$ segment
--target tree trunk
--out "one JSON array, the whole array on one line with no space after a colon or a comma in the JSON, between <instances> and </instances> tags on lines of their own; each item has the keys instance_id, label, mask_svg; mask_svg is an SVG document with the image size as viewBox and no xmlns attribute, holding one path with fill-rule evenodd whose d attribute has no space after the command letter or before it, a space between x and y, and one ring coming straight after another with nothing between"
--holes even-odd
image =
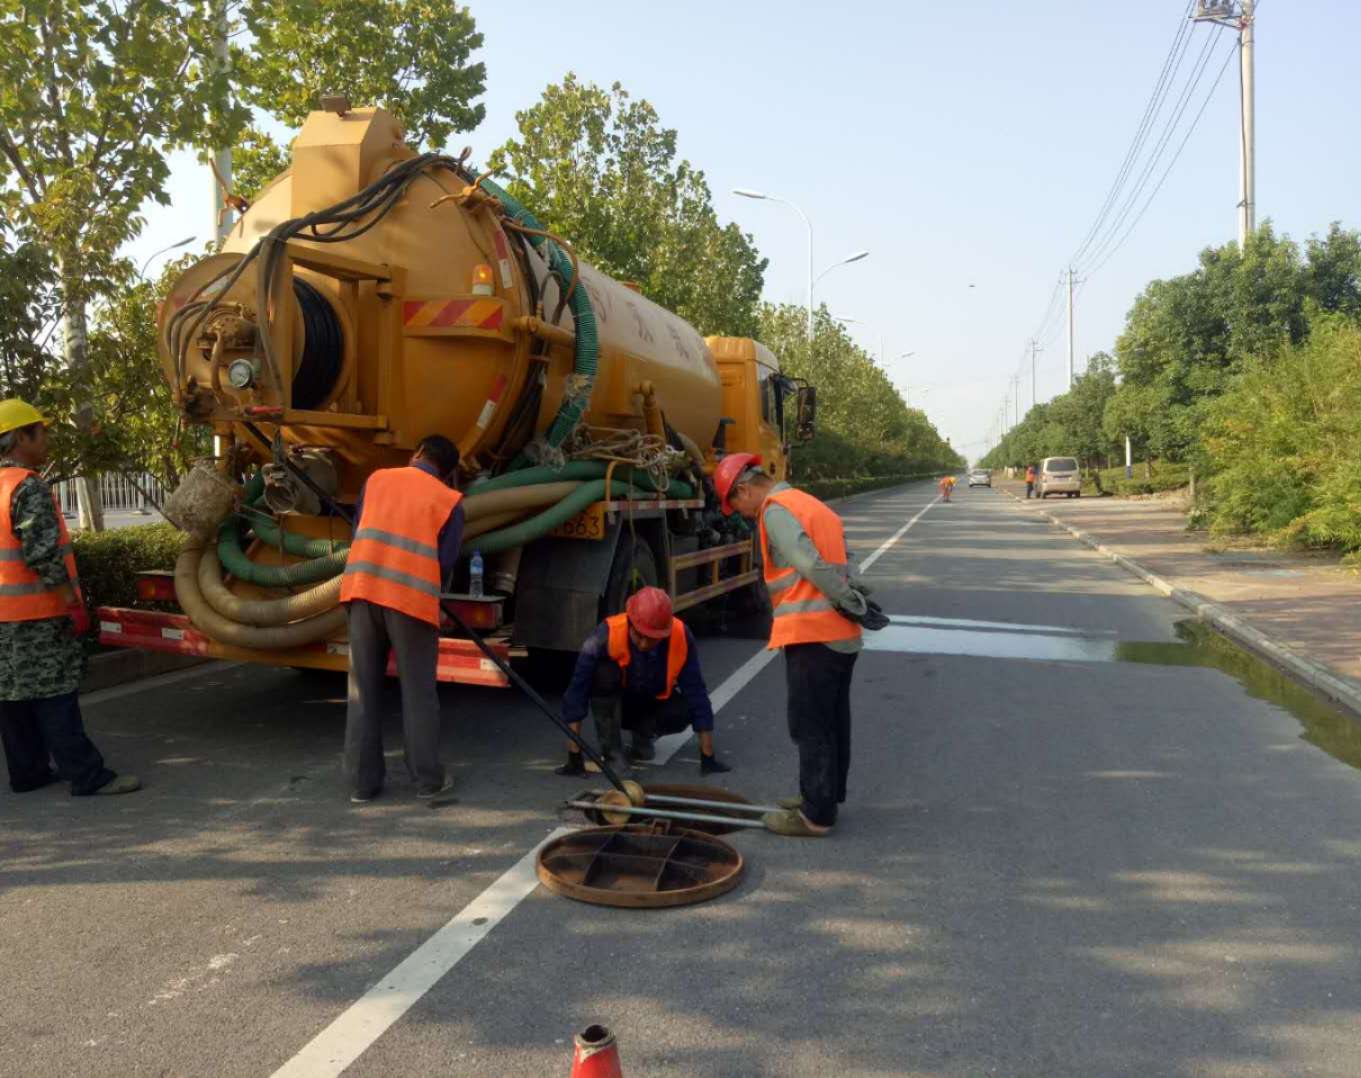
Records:
<instances>
[{"instance_id":1,"label":"tree trunk","mask_svg":"<svg viewBox=\"0 0 1361 1078\"><path fill-rule=\"evenodd\" d=\"M83 434L88 433L93 421L93 409L87 398L89 369L86 308L83 292L78 283L68 280L63 285L65 312L63 321L65 358L68 368L76 375L75 384L81 397L73 417L78 430ZM77 496L78 524L81 529L100 531L104 528L103 508L97 483L82 473L74 480Z\"/></svg>"}]
</instances>

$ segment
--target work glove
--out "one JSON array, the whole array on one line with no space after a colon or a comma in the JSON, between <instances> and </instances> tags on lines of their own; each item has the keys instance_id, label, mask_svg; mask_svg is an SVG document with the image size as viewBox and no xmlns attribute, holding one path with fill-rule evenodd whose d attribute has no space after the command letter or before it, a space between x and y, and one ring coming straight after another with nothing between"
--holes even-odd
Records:
<instances>
[{"instance_id":1,"label":"work glove","mask_svg":"<svg viewBox=\"0 0 1361 1078\"><path fill-rule=\"evenodd\" d=\"M88 611L83 602L77 600L67 608L66 613L72 623L74 635L79 638L85 636L91 628L91 623Z\"/></svg>"},{"instance_id":2,"label":"work glove","mask_svg":"<svg viewBox=\"0 0 1361 1078\"><path fill-rule=\"evenodd\" d=\"M862 628L872 631L882 630L890 624L890 618L882 612L882 608L872 600L866 600L866 612L858 619Z\"/></svg>"}]
</instances>

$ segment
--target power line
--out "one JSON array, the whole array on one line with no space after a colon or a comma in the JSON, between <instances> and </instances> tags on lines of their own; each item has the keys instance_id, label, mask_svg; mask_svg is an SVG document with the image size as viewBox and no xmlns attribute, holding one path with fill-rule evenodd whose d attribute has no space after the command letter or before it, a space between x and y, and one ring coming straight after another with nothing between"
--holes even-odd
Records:
<instances>
[{"instance_id":1,"label":"power line","mask_svg":"<svg viewBox=\"0 0 1361 1078\"><path fill-rule=\"evenodd\" d=\"M1179 21L1174 39L1129 148L1094 222L1078 248L1069 259L1069 265L1077 265L1102 226L1137 158L1176 78L1189 45L1193 25L1188 18L1196 0L1188 0L1185 13Z\"/></svg>"},{"instance_id":2,"label":"power line","mask_svg":"<svg viewBox=\"0 0 1361 1078\"><path fill-rule=\"evenodd\" d=\"M1168 178L1198 125L1223 78L1226 71L1236 51L1236 46L1231 46L1228 51L1213 84L1210 89L1167 167L1137 216L1120 239L1100 263L1089 271L1094 274L1107 264L1128 239L1145 215Z\"/></svg>"},{"instance_id":3,"label":"power line","mask_svg":"<svg viewBox=\"0 0 1361 1078\"><path fill-rule=\"evenodd\" d=\"M1145 163L1134 188L1129 194L1119 215L1107 231L1101 242L1090 252L1088 266L1082 268L1090 276L1090 264L1101 258L1134 209L1166 152L1186 110L1209 65L1216 41L1214 37L1207 35L1200 54L1180 95L1173 113L1166 124L1157 144Z\"/></svg>"}]
</instances>

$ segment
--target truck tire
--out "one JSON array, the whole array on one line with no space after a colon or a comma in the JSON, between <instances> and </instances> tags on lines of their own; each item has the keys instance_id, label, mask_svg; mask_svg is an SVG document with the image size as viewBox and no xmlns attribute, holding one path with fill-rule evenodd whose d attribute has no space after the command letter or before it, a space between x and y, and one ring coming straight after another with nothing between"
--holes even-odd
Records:
<instances>
[{"instance_id":1,"label":"truck tire","mask_svg":"<svg viewBox=\"0 0 1361 1078\"><path fill-rule=\"evenodd\" d=\"M613 562L604 594L601 601L601 619L624 611L626 601L634 592L645 586L656 586L658 579L655 556L648 542L642 538L625 535L621 537Z\"/></svg>"}]
</instances>

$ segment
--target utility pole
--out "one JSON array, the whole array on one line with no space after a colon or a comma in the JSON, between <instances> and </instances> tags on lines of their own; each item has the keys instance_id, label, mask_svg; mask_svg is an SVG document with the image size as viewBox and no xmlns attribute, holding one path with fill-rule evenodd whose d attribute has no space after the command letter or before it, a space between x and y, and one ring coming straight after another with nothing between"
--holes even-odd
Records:
<instances>
[{"instance_id":1,"label":"utility pole","mask_svg":"<svg viewBox=\"0 0 1361 1078\"><path fill-rule=\"evenodd\" d=\"M212 165L213 199L213 220L211 233L220 244L228 237L231 228L230 215L225 199L230 189L232 169L231 148L225 147L213 151ZM225 0L219 0L215 5L214 52L220 70L225 71L229 63L229 38L228 7Z\"/></svg>"},{"instance_id":2,"label":"utility pole","mask_svg":"<svg viewBox=\"0 0 1361 1078\"><path fill-rule=\"evenodd\" d=\"M1241 112L1242 134L1240 233L1240 249L1245 249L1248 238L1255 232L1256 209L1255 184L1255 0L1243 0L1240 24L1240 52L1242 79Z\"/></svg>"},{"instance_id":3,"label":"utility pole","mask_svg":"<svg viewBox=\"0 0 1361 1078\"><path fill-rule=\"evenodd\" d=\"M1037 385L1036 374L1037 356L1038 352L1042 350L1038 345L1037 341L1033 339L1030 341L1032 396L1032 408L1037 405Z\"/></svg>"},{"instance_id":4,"label":"utility pole","mask_svg":"<svg viewBox=\"0 0 1361 1078\"><path fill-rule=\"evenodd\" d=\"M1071 390L1074 382L1075 354L1075 322L1074 299L1074 269L1070 266L1067 273L1068 307L1068 389Z\"/></svg>"},{"instance_id":5,"label":"utility pole","mask_svg":"<svg viewBox=\"0 0 1361 1078\"><path fill-rule=\"evenodd\" d=\"M1255 11L1257 0L1200 0L1193 21L1208 22L1235 30L1239 37L1241 74L1240 115L1240 168L1239 239L1240 250L1245 249L1249 237L1255 232L1256 221L1255 166Z\"/></svg>"}]
</instances>

